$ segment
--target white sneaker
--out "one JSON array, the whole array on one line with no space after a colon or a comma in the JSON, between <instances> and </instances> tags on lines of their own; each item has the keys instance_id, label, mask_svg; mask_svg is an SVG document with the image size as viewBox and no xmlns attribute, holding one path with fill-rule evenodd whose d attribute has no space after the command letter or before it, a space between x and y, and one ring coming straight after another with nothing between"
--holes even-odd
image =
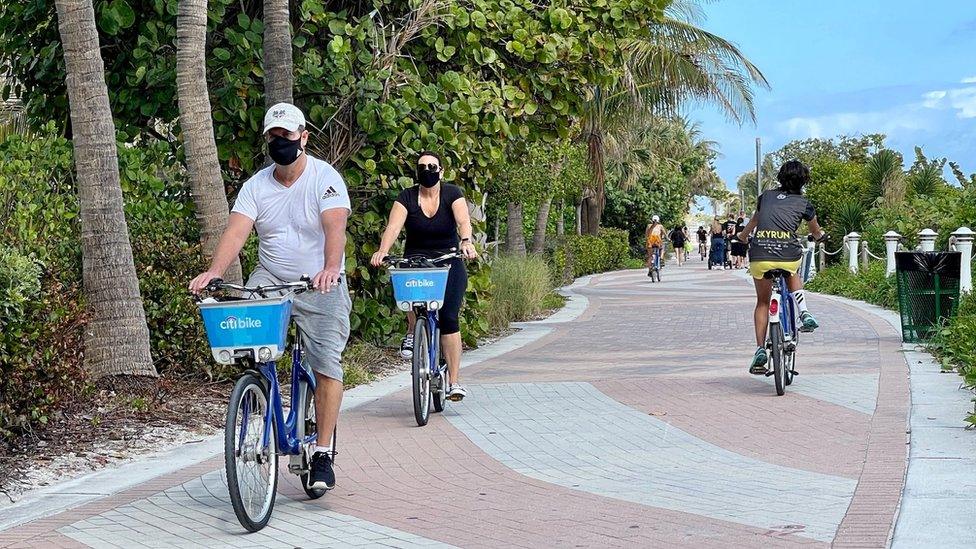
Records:
<instances>
[{"instance_id":1,"label":"white sneaker","mask_svg":"<svg viewBox=\"0 0 976 549\"><path fill-rule=\"evenodd\" d=\"M407 359L411 359L413 357L414 339L413 333L408 335L404 337L401 343L400 350L400 354L403 358Z\"/></svg>"},{"instance_id":2,"label":"white sneaker","mask_svg":"<svg viewBox=\"0 0 976 549\"><path fill-rule=\"evenodd\" d=\"M463 386L459 385L452 385L448 394L447 398L453 402L458 402L464 399L466 395L466 390Z\"/></svg>"}]
</instances>

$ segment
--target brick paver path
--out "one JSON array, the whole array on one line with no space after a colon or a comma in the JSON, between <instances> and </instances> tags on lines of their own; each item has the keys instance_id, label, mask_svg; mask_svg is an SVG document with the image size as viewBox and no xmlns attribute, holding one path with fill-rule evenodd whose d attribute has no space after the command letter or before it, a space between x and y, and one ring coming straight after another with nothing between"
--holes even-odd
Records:
<instances>
[{"instance_id":1,"label":"brick paver path","mask_svg":"<svg viewBox=\"0 0 976 549\"><path fill-rule=\"evenodd\" d=\"M709 272L694 262L682 268L666 267L663 283L653 284L641 273L631 271L598 276L576 291L590 301L586 311L574 321L549 326L553 329L534 343L464 370L470 396L421 428L414 424L408 392L402 391L343 413L337 489L318 501L308 502L283 460L280 493L273 520L260 534L243 534L228 503L220 456L135 488L0 533L0 547L189 547L455 546L466 547L782 547L803 546L882 547L887 544L902 490L906 457L907 371L897 334L887 324L856 308L814 296L809 300L824 328L802 340L798 362L799 375L784 397L777 397L769 381L746 373L752 351L752 289L741 273Z\"/></svg>"}]
</instances>

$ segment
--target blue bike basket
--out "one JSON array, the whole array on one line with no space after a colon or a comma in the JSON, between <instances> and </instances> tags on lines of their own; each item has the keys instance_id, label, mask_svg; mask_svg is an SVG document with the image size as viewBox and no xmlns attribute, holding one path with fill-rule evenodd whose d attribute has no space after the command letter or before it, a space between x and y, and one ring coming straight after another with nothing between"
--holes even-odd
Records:
<instances>
[{"instance_id":1,"label":"blue bike basket","mask_svg":"<svg viewBox=\"0 0 976 549\"><path fill-rule=\"evenodd\" d=\"M246 350L253 351L256 358L260 347L268 347L272 353L272 360L277 359L284 351L291 314L293 294L284 295L286 296L249 300L202 303L199 304L210 346L215 359L221 363L233 362L219 357L221 351L227 351L232 355L237 351Z\"/></svg>"},{"instance_id":2,"label":"blue bike basket","mask_svg":"<svg viewBox=\"0 0 976 549\"><path fill-rule=\"evenodd\" d=\"M390 269L391 280L397 305L402 310L409 310L413 304L421 304L436 309L443 305L449 271L449 267L419 268Z\"/></svg>"}]
</instances>

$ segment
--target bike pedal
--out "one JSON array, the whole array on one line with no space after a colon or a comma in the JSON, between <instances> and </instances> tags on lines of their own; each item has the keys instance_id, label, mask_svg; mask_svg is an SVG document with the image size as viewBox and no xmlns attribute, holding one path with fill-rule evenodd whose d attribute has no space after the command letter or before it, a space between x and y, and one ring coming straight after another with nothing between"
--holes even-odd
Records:
<instances>
[{"instance_id":1,"label":"bike pedal","mask_svg":"<svg viewBox=\"0 0 976 549\"><path fill-rule=\"evenodd\" d=\"M791 375L796 376L798 376L799 375L797 371L793 370L790 371Z\"/></svg>"},{"instance_id":2,"label":"bike pedal","mask_svg":"<svg viewBox=\"0 0 976 549\"><path fill-rule=\"evenodd\" d=\"M772 370L767 370L765 374L764 373L765 377L770 377L774 375L776 373Z\"/></svg>"}]
</instances>

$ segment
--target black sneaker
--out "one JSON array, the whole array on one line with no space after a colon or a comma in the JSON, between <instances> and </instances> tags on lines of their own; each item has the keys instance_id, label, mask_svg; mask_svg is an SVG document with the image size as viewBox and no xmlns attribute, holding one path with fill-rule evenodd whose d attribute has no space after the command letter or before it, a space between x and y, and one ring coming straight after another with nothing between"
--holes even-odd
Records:
<instances>
[{"instance_id":1,"label":"black sneaker","mask_svg":"<svg viewBox=\"0 0 976 549\"><path fill-rule=\"evenodd\" d=\"M414 338L413 334L408 334L410 335L405 336L401 343L400 349L400 353L403 358L408 359L413 358Z\"/></svg>"},{"instance_id":2,"label":"black sneaker","mask_svg":"<svg viewBox=\"0 0 976 549\"><path fill-rule=\"evenodd\" d=\"M323 489L330 490L334 488L335 484L335 477L331 455L325 452L316 452L312 458L310 477L310 488L315 489Z\"/></svg>"}]
</instances>

